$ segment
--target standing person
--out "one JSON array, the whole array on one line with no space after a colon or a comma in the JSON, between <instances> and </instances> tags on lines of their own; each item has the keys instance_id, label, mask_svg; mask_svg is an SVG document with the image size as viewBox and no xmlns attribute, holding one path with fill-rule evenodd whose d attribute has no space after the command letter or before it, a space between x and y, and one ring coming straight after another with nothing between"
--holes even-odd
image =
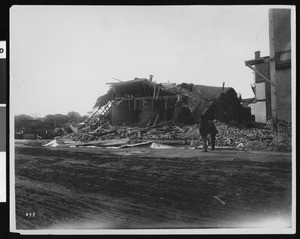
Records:
<instances>
[{"instance_id":1,"label":"standing person","mask_svg":"<svg viewBox=\"0 0 300 239\"><path fill-rule=\"evenodd\" d=\"M200 134L202 138L203 142L204 149L203 152L207 152L208 145L207 141L208 141L207 137L209 133L211 136L211 150L214 150L215 148L215 137L218 132L218 131L216 128L216 127L213 122L214 114L207 112L200 118L199 128Z\"/></svg>"}]
</instances>

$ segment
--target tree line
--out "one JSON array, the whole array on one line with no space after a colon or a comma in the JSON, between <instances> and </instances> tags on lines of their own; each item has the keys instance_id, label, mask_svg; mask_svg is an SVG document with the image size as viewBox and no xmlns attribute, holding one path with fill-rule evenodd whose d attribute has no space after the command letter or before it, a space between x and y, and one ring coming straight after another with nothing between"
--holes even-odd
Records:
<instances>
[{"instance_id":1,"label":"tree line","mask_svg":"<svg viewBox=\"0 0 300 239\"><path fill-rule=\"evenodd\" d=\"M58 129L62 129L69 134L70 130L69 126L70 124L74 125L83 122L89 118L87 115L82 116L78 113L74 111L70 111L67 115L61 114L49 114L44 117L33 117L29 115L25 114L17 115L15 117L15 131L16 133L20 132L25 133L34 133L42 135L46 132L57 131Z\"/></svg>"}]
</instances>

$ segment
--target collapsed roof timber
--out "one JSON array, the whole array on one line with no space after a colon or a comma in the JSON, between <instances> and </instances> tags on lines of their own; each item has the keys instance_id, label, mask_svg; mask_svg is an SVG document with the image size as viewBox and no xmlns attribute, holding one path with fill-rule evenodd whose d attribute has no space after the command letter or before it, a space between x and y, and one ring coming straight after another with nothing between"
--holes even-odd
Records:
<instances>
[{"instance_id":1,"label":"collapsed roof timber","mask_svg":"<svg viewBox=\"0 0 300 239\"><path fill-rule=\"evenodd\" d=\"M216 87L183 83L178 85L174 84L165 84L153 82L150 75L150 79L142 78L135 78L134 80L123 82L111 83L108 93L98 98L94 107L102 110L102 114L110 118L112 125L123 125L144 127L157 124L165 121L174 120L181 123L187 124L191 124L199 122L200 117L208 112L214 112L216 119L224 122L237 121L235 122L249 121L251 118L250 108L242 106L239 98L233 88L225 87Z\"/></svg>"}]
</instances>

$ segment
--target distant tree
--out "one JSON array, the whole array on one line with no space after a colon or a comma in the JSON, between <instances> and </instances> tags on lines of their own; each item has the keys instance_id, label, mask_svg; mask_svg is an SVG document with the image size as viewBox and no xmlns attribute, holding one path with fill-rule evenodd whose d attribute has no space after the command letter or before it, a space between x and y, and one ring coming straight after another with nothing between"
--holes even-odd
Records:
<instances>
[{"instance_id":1,"label":"distant tree","mask_svg":"<svg viewBox=\"0 0 300 239\"><path fill-rule=\"evenodd\" d=\"M15 117L15 121L26 119L33 119L33 117L29 115L25 114L20 114L22 115L16 115Z\"/></svg>"},{"instance_id":2,"label":"distant tree","mask_svg":"<svg viewBox=\"0 0 300 239\"><path fill-rule=\"evenodd\" d=\"M68 123L68 116L61 114L57 114L53 115L51 114L47 114L43 119L43 127L48 130L57 128L62 127L67 123Z\"/></svg>"},{"instance_id":3,"label":"distant tree","mask_svg":"<svg viewBox=\"0 0 300 239\"><path fill-rule=\"evenodd\" d=\"M55 124L56 128L58 127L62 127L66 124L68 123L69 119L67 115L59 114L55 114Z\"/></svg>"},{"instance_id":4,"label":"distant tree","mask_svg":"<svg viewBox=\"0 0 300 239\"><path fill-rule=\"evenodd\" d=\"M16 115L15 118L15 130L18 131L23 129L27 127L27 124L28 120L33 120L33 117L29 116L31 115L24 114L20 114L22 115Z\"/></svg>"},{"instance_id":5,"label":"distant tree","mask_svg":"<svg viewBox=\"0 0 300 239\"><path fill-rule=\"evenodd\" d=\"M80 122L82 117L81 116L78 112L72 111L70 113L69 111L67 115L68 119L68 122L71 123L78 123Z\"/></svg>"},{"instance_id":6,"label":"distant tree","mask_svg":"<svg viewBox=\"0 0 300 239\"><path fill-rule=\"evenodd\" d=\"M43 119L43 128L46 130L54 129L55 125L55 116L51 114L46 115Z\"/></svg>"}]
</instances>

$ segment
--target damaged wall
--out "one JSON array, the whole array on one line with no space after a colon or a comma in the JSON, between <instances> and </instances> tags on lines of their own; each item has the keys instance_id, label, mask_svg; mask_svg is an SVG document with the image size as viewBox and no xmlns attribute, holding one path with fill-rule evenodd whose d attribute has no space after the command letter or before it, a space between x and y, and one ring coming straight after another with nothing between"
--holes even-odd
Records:
<instances>
[{"instance_id":1,"label":"damaged wall","mask_svg":"<svg viewBox=\"0 0 300 239\"><path fill-rule=\"evenodd\" d=\"M139 126L142 127L146 127L149 123L149 125L154 123L154 122L158 120L157 117L159 117L159 110L157 104L157 102L153 102L153 99L144 99L143 102L142 110L140 115Z\"/></svg>"},{"instance_id":2,"label":"damaged wall","mask_svg":"<svg viewBox=\"0 0 300 239\"><path fill-rule=\"evenodd\" d=\"M136 109L133 108L132 102L128 101L113 101L112 104L111 111L112 125L122 125L124 124L129 126L133 126L138 124L139 119L139 115L140 111L138 108Z\"/></svg>"},{"instance_id":3,"label":"damaged wall","mask_svg":"<svg viewBox=\"0 0 300 239\"><path fill-rule=\"evenodd\" d=\"M109 92L105 95L98 98L95 107L101 107L109 101L112 102L111 113L111 120L113 125L123 125L145 127L158 124L164 121L168 121L172 119L177 122L185 124L193 124L198 122L201 116L211 105L214 100L218 103L218 109L216 113L216 119L225 122L235 121L240 122L251 119L250 107L248 112L246 108L242 106L240 100L233 88L216 87L210 86L196 85L183 83L177 86L175 85L158 84L143 78L136 78L132 81L122 82L113 84Z\"/></svg>"},{"instance_id":4,"label":"damaged wall","mask_svg":"<svg viewBox=\"0 0 300 239\"><path fill-rule=\"evenodd\" d=\"M171 119L174 111L175 100L168 97L157 100L147 98L141 99L135 99L119 101L113 101L112 106L112 125L123 125L145 127L149 125L157 124L162 121L167 121Z\"/></svg>"}]
</instances>

